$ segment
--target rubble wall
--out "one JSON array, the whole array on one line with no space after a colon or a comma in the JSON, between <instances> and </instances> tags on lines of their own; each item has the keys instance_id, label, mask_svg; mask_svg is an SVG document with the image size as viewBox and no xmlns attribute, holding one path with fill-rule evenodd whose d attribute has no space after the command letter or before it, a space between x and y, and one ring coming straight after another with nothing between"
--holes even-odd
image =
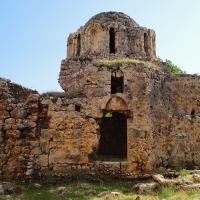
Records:
<instances>
[{"instance_id":1,"label":"rubble wall","mask_svg":"<svg viewBox=\"0 0 200 200\"><path fill-rule=\"evenodd\" d=\"M199 145L199 140L200 122L199 118L200 108L199 102L200 82L200 77L195 75L171 75L166 79L165 88L165 96L163 96L163 101L166 107L168 119L166 123L166 117L160 116L157 125L157 132L154 136L157 138L157 142L155 141L153 145L157 150L154 151L155 159L155 164L161 166L199 166L200 162L199 157L200 152L198 147Z\"/></svg>"},{"instance_id":2,"label":"rubble wall","mask_svg":"<svg viewBox=\"0 0 200 200\"><path fill-rule=\"evenodd\" d=\"M11 176L17 176L21 174L29 174L30 170L29 170L33 164L33 155L31 158L30 153L35 143L37 122L38 114L38 101L39 95L37 92L13 83L9 80L1 78L0 83L0 121L0 169L1 175L6 177Z\"/></svg>"}]
</instances>

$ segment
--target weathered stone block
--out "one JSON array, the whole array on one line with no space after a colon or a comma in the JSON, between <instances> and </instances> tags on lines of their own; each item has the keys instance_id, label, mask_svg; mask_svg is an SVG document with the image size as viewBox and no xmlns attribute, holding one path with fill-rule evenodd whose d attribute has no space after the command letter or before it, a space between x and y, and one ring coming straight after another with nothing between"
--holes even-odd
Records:
<instances>
[{"instance_id":1,"label":"weathered stone block","mask_svg":"<svg viewBox=\"0 0 200 200\"><path fill-rule=\"evenodd\" d=\"M151 183L146 183L142 184L140 183L133 186L131 190L134 191L135 191L139 194L146 194L151 192L154 191L159 188L160 184L155 182Z\"/></svg>"},{"instance_id":2,"label":"weathered stone block","mask_svg":"<svg viewBox=\"0 0 200 200\"><path fill-rule=\"evenodd\" d=\"M15 146L11 151L12 154L15 155L19 155L21 152L21 147L19 146Z\"/></svg>"},{"instance_id":3,"label":"weathered stone block","mask_svg":"<svg viewBox=\"0 0 200 200\"><path fill-rule=\"evenodd\" d=\"M41 155L42 153L41 148L40 147L36 147L31 150L30 154L35 155Z\"/></svg>"},{"instance_id":4,"label":"weathered stone block","mask_svg":"<svg viewBox=\"0 0 200 200\"><path fill-rule=\"evenodd\" d=\"M24 126L25 126L30 129L33 128L37 127L36 126L36 122L35 121L27 120L23 120L23 122Z\"/></svg>"},{"instance_id":5,"label":"weathered stone block","mask_svg":"<svg viewBox=\"0 0 200 200\"><path fill-rule=\"evenodd\" d=\"M15 119L14 118L10 118L5 120L5 124L7 124L11 125L15 124Z\"/></svg>"},{"instance_id":6,"label":"weathered stone block","mask_svg":"<svg viewBox=\"0 0 200 200\"><path fill-rule=\"evenodd\" d=\"M8 157L6 154L0 154L0 166L4 165L5 162L6 164Z\"/></svg>"},{"instance_id":7,"label":"weathered stone block","mask_svg":"<svg viewBox=\"0 0 200 200\"><path fill-rule=\"evenodd\" d=\"M42 153L47 154L48 154L50 149L49 146L49 141L44 141L43 139L40 143L40 145Z\"/></svg>"},{"instance_id":8,"label":"weathered stone block","mask_svg":"<svg viewBox=\"0 0 200 200\"><path fill-rule=\"evenodd\" d=\"M29 143L31 148L39 147L39 142L37 141L30 141Z\"/></svg>"},{"instance_id":9,"label":"weathered stone block","mask_svg":"<svg viewBox=\"0 0 200 200\"><path fill-rule=\"evenodd\" d=\"M200 183L200 175L198 174L193 174L193 178L194 182L196 182Z\"/></svg>"},{"instance_id":10,"label":"weathered stone block","mask_svg":"<svg viewBox=\"0 0 200 200\"><path fill-rule=\"evenodd\" d=\"M26 116L26 112L25 112L24 108L23 108L18 107L14 109L11 113L11 117L16 119L19 118L24 118Z\"/></svg>"},{"instance_id":11,"label":"weathered stone block","mask_svg":"<svg viewBox=\"0 0 200 200\"><path fill-rule=\"evenodd\" d=\"M7 130L6 133L6 138L12 138L16 139L20 137L21 132L18 130Z\"/></svg>"},{"instance_id":12,"label":"weathered stone block","mask_svg":"<svg viewBox=\"0 0 200 200\"><path fill-rule=\"evenodd\" d=\"M10 117L9 112L5 111L7 110L1 110L0 108L0 120L7 118L9 118Z\"/></svg>"}]
</instances>

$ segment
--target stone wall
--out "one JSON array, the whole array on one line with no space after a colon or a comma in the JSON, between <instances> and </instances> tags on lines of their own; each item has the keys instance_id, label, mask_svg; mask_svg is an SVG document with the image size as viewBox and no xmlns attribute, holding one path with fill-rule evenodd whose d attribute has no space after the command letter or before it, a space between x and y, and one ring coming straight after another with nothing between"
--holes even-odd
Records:
<instances>
[{"instance_id":1,"label":"stone wall","mask_svg":"<svg viewBox=\"0 0 200 200\"><path fill-rule=\"evenodd\" d=\"M165 90L165 95L162 100L163 101L167 111L167 113L162 113L159 118L159 122L157 122L157 132L156 136L158 139L158 143L154 142L154 146L158 149L159 155L156 152L155 157L159 164L166 166L170 165L175 166L179 165L181 166L190 165L194 166L195 165L199 166L199 152L198 148L199 144L199 138L200 124L199 115L200 109L199 104L200 80L199 76L189 75L172 75L167 78L166 83L164 86Z\"/></svg>"},{"instance_id":2,"label":"stone wall","mask_svg":"<svg viewBox=\"0 0 200 200\"><path fill-rule=\"evenodd\" d=\"M123 74L124 88L123 93L111 93L111 69L105 67L100 69L89 62L83 70L79 88L74 87L74 89L85 91L87 96L72 99L52 97L48 98L42 97L36 92L12 83L9 80L1 79L0 84L1 115L0 128L0 172L2 177L17 176L25 176L29 177L40 171L79 169L99 169L100 166L105 164L105 160L100 155L99 149L101 140L101 124L103 119L106 120L105 114L109 112L118 113L122 113L127 121L127 125L126 129L127 133L127 154L120 160L116 161L114 156L108 154L107 161L113 162L117 162L123 172L131 172L138 173L142 171L150 171L161 166L168 167L175 166L200 165L199 157L200 153L199 147L200 114L200 100L198 96L200 88L200 77L189 75L174 75L162 72L162 71L139 64L123 64L117 67ZM113 139L114 144L110 144L111 148L120 146L115 135L104 138L104 141Z\"/></svg>"},{"instance_id":3,"label":"stone wall","mask_svg":"<svg viewBox=\"0 0 200 200\"><path fill-rule=\"evenodd\" d=\"M151 68L147 61L145 64L141 63L136 63L128 64L124 63L111 67L102 66L98 66L94 63L92 61L86 60L83 61L70 59L64 59L61 63L59 78L59 83L64 91L72 92L75 91L81 91L87 95L85 96L89 96L96 97L105 96L111 93L111 78L112 74L118 71L122 70L122 76L124 76L124 80L131 80L131 77L134 76L135 71L141 71L143 74L142 70L147 71L144 73L148 73ZM170 73L170 67L166 63L157 61L151 61L156 65L159 70L163 72ZM129 86L130 81L125 84L124 82L124 90L126 90L126 87ZM151 75L146 74L145 78ZM156 75L152 75L151 74L152 78ZM139 70L135 70L135 68Z\"/></svg>"}]
</instances>

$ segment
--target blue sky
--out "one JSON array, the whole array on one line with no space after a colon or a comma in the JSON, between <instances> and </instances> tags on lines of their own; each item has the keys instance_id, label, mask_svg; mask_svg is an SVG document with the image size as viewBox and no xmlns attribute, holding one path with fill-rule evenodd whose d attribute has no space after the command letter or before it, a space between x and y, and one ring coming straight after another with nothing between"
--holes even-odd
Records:
<instances>
[{"instance_id":1,"label":"blue sky","mask_svg":"<svg viewBox=\"0 0 200 200\"><path fill-rule=\"evenodd\" d=\"M117 11L125 13L135 20L141 26L156 30L156 51L158 56L164 59L169 59L180 68L190 74L196 73L200 74L200 2L199 0L103 0L99 1L93 0L16 0L1 0L0 5L0 76L8 79L23 86L38 90L40 92L53 91L62 91L57 81L59 73L61 60L66 58L66 42L69 34L76 31L79 27L84 25L92 16L101 12L112 11Z\"/></svg>"}]
</instances>

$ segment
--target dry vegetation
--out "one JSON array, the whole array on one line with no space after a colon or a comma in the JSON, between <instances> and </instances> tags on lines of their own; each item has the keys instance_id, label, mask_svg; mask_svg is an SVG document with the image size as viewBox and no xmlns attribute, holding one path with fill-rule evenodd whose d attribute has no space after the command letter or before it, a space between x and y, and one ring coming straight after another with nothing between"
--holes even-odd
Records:
<instances>
[{"instance_id":1,"label":"dry vegetation","mask_svg":"<svg viewBox=\"0 0 200 200\"><path fill-rule=\"evenodd\" d=\"M161 67L154 63L147 61L140 60L134 59L117 59L115 60L98 60L93 63L96 66L101 67L99 66L105 67L112 68L116 66L118 66L124 63L129 64L136 63L140 64L138 63L142 64L141 63L148 67L153 67L151 68L159 69L160 71Z\"/></svg>"},{"instance_id":2,"label":"dry vegetation","mask_svg":"<svg viewBox=\"0 0 200 200\"><path fill-rule=\"evenodd\" d=\"M64 92L48 91L46 92L41 94L41 97L49 98L53 100L54 101L52 102L57 101L58 98L66 98L70 99L74 98L85 97L85 96L81 91L65 92Z\"/></svg>"}]
</instances>

